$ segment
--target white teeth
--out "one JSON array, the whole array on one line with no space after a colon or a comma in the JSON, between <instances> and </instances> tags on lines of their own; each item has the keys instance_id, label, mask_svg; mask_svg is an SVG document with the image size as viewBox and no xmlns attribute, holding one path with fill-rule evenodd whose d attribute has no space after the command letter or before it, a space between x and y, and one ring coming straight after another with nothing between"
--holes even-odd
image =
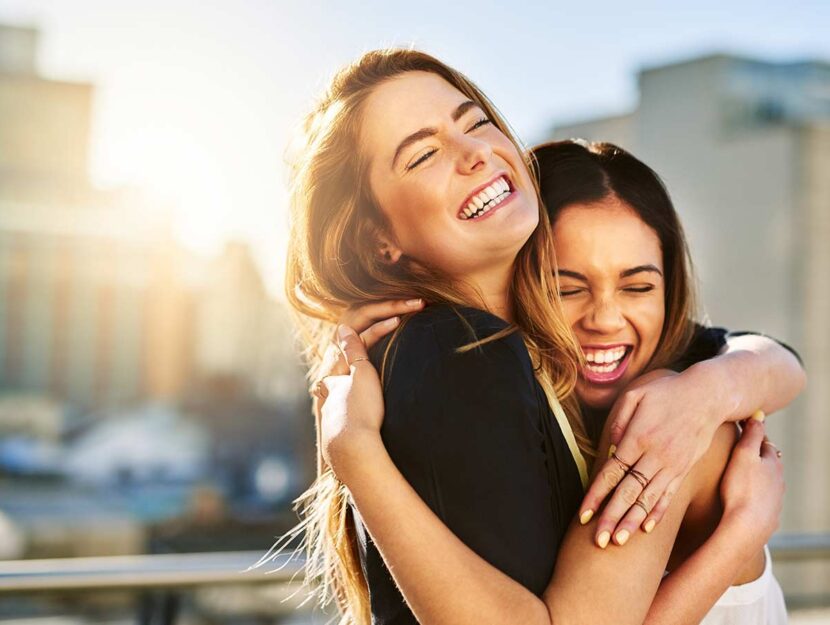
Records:
<instances>
[{"instance_id":1,"label":"white teeth","mask_svg":"<svg viewBox=\"0 0 830 625\"><path fill-rule=\"evenodd\" d=\"M462 209L460 215L462 219L466 219L480 216L487 212L506 198L510 190L509 185L504 177L499 179L472 198L466 207Z\"/></svg>"},{"instance_id":2,"label":"white teeth","mask_svg":"<svg viewBox=\"0 0 830 625\"><path fill-rule=\"evenodd\" d=\"M586 360L589 364L589 369L597 371L610 371L614 369L625 355L626 351L625 346L607 350L595 350L587 352L585 355Z\"/></svg>"}]
</instances>

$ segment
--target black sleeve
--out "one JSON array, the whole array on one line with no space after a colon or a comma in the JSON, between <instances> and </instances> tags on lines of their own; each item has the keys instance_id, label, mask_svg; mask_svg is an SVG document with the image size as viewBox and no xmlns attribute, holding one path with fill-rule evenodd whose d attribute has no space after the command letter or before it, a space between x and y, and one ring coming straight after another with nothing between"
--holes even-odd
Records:
<instances>
[{"instance_id":1,"label":"black sleeve","mask_svg":"<svg viewBox=\"0 0 830 625\"><path fill-rule=\"evenodd\" d=\"M460 329L448 324L414 324L402 332L385 375L384 386L386 413L381 435L393 461L415 490L457 537L493 565L537 594L542 594L551 576L559 543L570 520L570 514L560 514L552 501L552 484L538 395L532 371L514 342L522 340L515 336L493 342L459 355L453 349L470 341ZM368 567L367 575L373 598L373 614L381 622L410 622L384 618L380 611L394 609L394 602L378 596L392 592L378 581L384 576ZM581 487L576 473L563 477L561 489L573 488L578 502ZM559 452L568 453L563 438ZM372 553L367 554L367 564L371 565Z\"/></svg>"},{"instance_id":2,"label":"black sleeve","mask_svg":"<svg viewBox=\"0 0 830 625\"><path fill-rule=\"evenodd\" d=\"M682 371L692 365L717 356L725 346L729 338L746 335L757 335L772 339L793 354L803 367L803 362L797 351L785 343L768 335L759 332L745 331L730 331L721 327L707 327L696 323L694 335L687 350L669 367L676 371Z\"/></svg>"}]
</instances>

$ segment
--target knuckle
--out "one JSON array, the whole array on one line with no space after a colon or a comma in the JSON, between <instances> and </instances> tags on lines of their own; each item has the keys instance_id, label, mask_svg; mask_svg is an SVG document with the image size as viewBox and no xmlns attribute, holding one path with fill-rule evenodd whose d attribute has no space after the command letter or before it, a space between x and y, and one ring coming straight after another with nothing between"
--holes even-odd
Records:
<instances>
[{"instance_id":1,"label":"knuckle","mask_svg":"<svg viewBox=\"0 0 830 625\"><path fill-rule=\"evenodd\" d=\"M602 482L609 490L615 488L619 483L624 475L622 469L616 465L612 465L602 471Z\"/></svg>"},{"instance_id":2,"label":"knuckle","mask_svg":"<svg viewBox=\"0 0 830 625\"><path fill-rule=\"evenodd\" d=\"M623 483L619 489L619 494L623 502L629 506L633 505L640 493L640 489L632 484L628 483Z\"/></svg>"}]
</instances>

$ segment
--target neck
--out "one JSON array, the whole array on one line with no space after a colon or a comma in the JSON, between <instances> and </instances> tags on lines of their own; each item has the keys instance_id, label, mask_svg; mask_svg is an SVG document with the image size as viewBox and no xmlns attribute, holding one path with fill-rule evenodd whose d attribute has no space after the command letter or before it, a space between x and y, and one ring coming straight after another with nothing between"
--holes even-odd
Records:
<instances>
[{"instance_id":1,"label":"neck","mask_svg":"<svg viewBox=\"0 0 830 625\"><path fill-rule=\"evenodd\" d=\"M482 301L486 310L510 323L514 323L514 314L511 294L511 285L513 274L513 264L499 271L490 271L485 274L476 276L470 283L475 296Z\"/></svg>"}]
</instances>

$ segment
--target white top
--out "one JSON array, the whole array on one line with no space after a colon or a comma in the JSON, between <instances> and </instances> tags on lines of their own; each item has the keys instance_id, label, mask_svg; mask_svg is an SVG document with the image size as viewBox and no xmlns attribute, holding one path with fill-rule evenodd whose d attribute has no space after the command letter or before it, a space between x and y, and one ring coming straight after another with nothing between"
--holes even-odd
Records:
<instances>
[{"instance_id":1,"label":"white top","mask_svg":"<svg viewBox=\"0 0 830 625\"><path fill-rule=\"evenodd\" d=\"M700 625L787 625L787 614L782 590L773 574L770 554L767 546L764 547L765 565L762 575L754 581L741 585L729 587L703 619Z\"/></svg>"}]
</instances>

